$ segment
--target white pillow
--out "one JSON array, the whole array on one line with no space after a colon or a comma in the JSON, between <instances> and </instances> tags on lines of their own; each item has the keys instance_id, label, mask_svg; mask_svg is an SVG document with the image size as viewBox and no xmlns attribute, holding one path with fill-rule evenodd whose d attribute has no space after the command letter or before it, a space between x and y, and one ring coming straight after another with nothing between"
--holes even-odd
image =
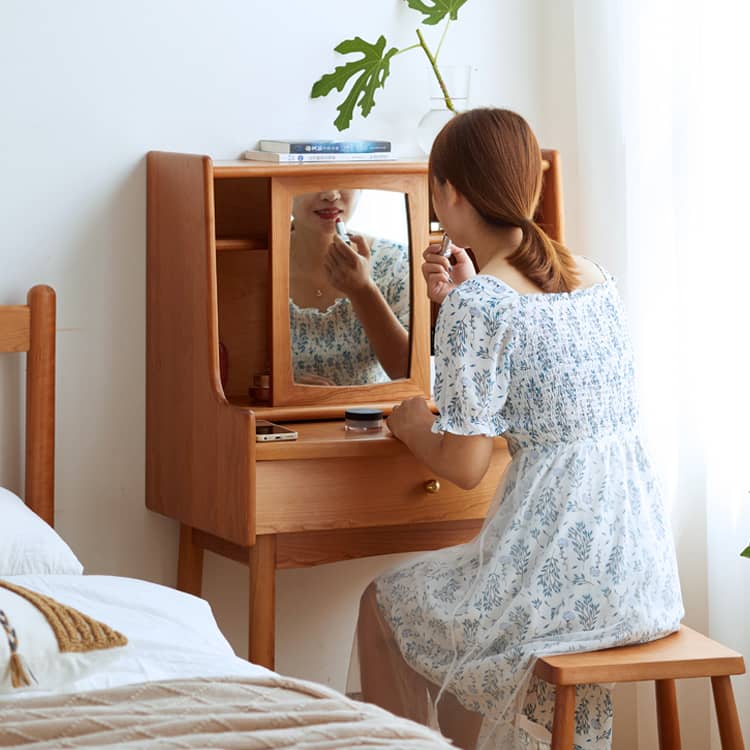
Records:
<instances>
[{"instance_id":1,"label":"white pillow","mask_svg":"<svg viewBox=\"0 0 750 750\"><path fill-rule=\"evenodd\" d=\"M31 574L81 574L84 568L72 551L54 529L27 507L19 497L5 488L0 487L0 576Z\"/></svg>"},{"instance_id":2,"label":"white pillow","mask_svg":"<svg viewBox=\"0 0 750 750\"><path fill-rule=\"evenodd\" d=\"M162 585L137 579L102 575L29 575L3 578L8 582L54 598L106 624L127 636L128 645L110 650L116 658L101 669L84 673L74 681L46 692L52 694L98 690L136 683L198 677L235 676L267 676L272 672L236 656L218 627L209 604L204 600ZM28 698L28 691L18 690L0 694L0 703Z\"/></svg>"},{"instance_id":3,"label":"white pillow","mask_svg":"<svg viewBox=\"0 0 750 750\"><path fill-rule=\"evenodd\" d=\"M90 673L100 671L116 659L126 640L121 634L102 623L49 597L40 597L34 592L15 585L16 591L0 586L0 694L42 690L47 691L62 687ZM66 645L60 644L49 618L53 621ZM14 685L14 672L17 679Z\"/></svg>"}]
</instances>

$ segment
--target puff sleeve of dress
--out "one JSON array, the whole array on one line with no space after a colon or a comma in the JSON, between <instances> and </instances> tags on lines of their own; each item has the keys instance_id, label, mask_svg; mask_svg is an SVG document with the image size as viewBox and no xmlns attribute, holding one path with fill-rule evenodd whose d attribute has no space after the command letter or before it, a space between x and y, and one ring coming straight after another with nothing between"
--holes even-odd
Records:
<instances>
[{"instance_id":1,"label":"puff sleeve of dress","mask_svg":"<svg viewBox=\"0 0 750 750\"><path fill-rule=\"evenodd\" d=\"M440 413L433 425L433 432L447 432L459 435L483 435L493 437L503 434L509 427L502 413L510 385L515 309L513 297L505 294L489 294L480 276L462 283L443 300L436 324L435 337L435 371L434 398Z\"/></svg>"},{"instance_id":2,"label":"puff sleeve of dress","mask_svg":"<svg viewBox=\"0 0 750 750\"><path fill-rule=\"evenodd\" d=\"M373 265L372 276L393 312L404 328L408 331L410 320L410 273L409 250L406 245L389 239L378 238L373 241L370 249Z\"/></svg>"}]
</instances>

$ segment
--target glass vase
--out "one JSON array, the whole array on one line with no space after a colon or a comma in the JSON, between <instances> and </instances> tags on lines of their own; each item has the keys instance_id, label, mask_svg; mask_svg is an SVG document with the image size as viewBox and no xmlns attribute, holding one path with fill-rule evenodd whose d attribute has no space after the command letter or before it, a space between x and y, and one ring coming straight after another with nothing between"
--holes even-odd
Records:
<instances>
[{"instance_id":1,"label":"glass vase","mask_svg":"<svg viewBox=\"0 0 750 750\"><path fill-rule=\"evenodd\" d=\"M439 131L456 113L468 109L471 73L472 69L470 65L452 65L441 68L441 74L456 112L449 110L442 90L434 76L430 96L430 107L428 111L420 120L417 126L417 142L420 149L425 155L429 155L432 144Z\"/></svg>"}]
</instances>

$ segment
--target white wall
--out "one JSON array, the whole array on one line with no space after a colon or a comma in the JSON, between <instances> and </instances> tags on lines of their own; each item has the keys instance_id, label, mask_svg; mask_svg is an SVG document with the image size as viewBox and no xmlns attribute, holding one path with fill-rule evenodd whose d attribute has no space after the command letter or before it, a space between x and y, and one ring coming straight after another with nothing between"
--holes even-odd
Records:
<instances>
[{"instance_id":1,"label":"white wall","mask_svg":"<svg viewBox=\"0 0 750 750\"><path fill-rule=\"evenodd\" d=\"M251 1L135 0L117 3L98 0L4 0L0 6L0 165L0 216L2 220L0 304L18 303L33 283L50 283L58 292L57 526L91 573L120 574L173 584L175 579L177 525L144 507L145 313L145 153L152 149L205 153L219 159L236 157L260 138L293 135L337 136L332 124L339 99L308 100L311 83L338 63L332 47L343 38L358 34L372 41L381 32L396 47L414 43L417 15L400 0L373 2L333 0L324 6L304 0ZM372 576L391 561L384 557L278 574L278 668L343 688L358 596ZM518 110L537 128L545 111L541 81L540 3L523 0L469 0L444 44L443 61L475 64L472 103L504 105ZM368 121L357 120L345 136L389 138L406 153L416 151L415 124L427 109L429 71L418 49L393 60L391 77ZM239 653L246 653L248 571L235 563L207 555L205 590L222 627ZM22 490L22 452L20 448L20 362L0 361L0 484ZM546 122L543 132L550 143L557 143L555 122Z\"/></svg>"}]
</instances>

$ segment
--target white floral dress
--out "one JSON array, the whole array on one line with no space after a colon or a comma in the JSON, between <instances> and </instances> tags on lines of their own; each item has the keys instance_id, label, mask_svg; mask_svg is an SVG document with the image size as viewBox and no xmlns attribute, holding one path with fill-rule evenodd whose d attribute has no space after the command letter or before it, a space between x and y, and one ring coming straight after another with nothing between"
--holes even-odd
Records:
<instances>
[{"instance_id":1,"label":"white floral dress","mask_svg":"<svg viewBox=\"0 0 750 750\"><path fill-rule=\"evenodd\" d=\"M492 276L480 275L456 288L443 302L437 322L435 399L440 412L433 429L461 435L506 436L512 459L479 537L470 543L433 552L411 560L377 579L378 603L409 665L428 679L453 693L466 708L484 714L479 746L505 749L548 746L555 689L531 677L534 655L596 649L651 640L676 630L684 614L671 535L658 485L639 435L632 355L621 303L613 279L570 293L522 295ZM584 686L578 690L575 747L602 750L610 748L612 709L608 687Z\"/></svg>"},{"instance_id":2,"label":"white floral dress","mask_svg":"<svg viewBox=\"0 0 750 750\"><path fill-rule=\"evenodd\" d=\"M337 385L354 385L385 382L391 380L381 366L358 319L348 298L342 296L324 311L313 308L300 308L290 299L290 326L293 369L295 380L306 374L316 374L327 378ZM401 324L408 330L410 309L409 264L408 250L403 244L377 237L371 244L371 276Z\"/></svg>"}]
</instances>

